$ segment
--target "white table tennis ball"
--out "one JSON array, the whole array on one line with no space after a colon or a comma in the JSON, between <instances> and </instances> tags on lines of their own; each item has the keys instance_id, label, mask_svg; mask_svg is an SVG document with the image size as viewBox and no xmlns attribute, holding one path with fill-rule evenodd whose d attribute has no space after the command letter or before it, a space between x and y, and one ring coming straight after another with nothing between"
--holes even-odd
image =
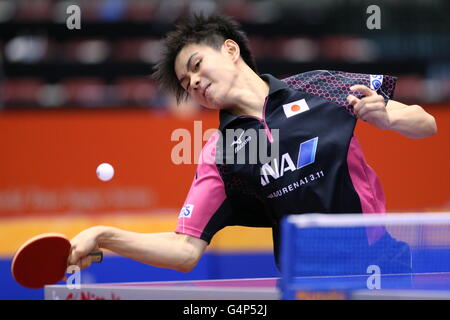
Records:
<instances>
[{"instance_id":1,"label":"white table tennis ball","mask_svg":"<svg viewBox=\"0 0 450 320\"><path fill-rule=\"evenodd\" d=\"M101 163L97 168L96 172L99 179L103 181L108 181L112 179L114 175L114 168L108 163Z\"/></svg>"}]
</instances>

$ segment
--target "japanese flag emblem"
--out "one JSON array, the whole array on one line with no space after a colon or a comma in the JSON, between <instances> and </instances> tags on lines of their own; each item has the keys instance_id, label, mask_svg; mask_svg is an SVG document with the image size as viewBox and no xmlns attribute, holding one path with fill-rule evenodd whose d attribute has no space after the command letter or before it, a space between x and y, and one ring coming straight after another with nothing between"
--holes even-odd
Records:
<instances>
[{"instance_id":1,"label":"japanese flag emblem","mask_svg":"<svg viewBox=\"0 0 450 320\"><path fill-rule=\"evenodd\" d=\"M301 113L309 110L309 107L306 102L305 99L302 99L286 104L283 105L284 112L287 118L294 116Z\"/></svg>"}]
</instances>

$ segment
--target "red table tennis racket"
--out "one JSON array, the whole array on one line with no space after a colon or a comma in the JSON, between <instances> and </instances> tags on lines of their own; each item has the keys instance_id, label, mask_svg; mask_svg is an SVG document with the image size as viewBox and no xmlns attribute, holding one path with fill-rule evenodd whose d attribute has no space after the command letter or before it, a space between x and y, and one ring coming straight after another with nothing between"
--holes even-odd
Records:
<instances>
[{"instance_id":1,"label":"red table tennis racket","mask_svg":"<svg viewBox=\"0 0 450 320\"><path fill-rule=\"evenodd\" d=\"M25 242L17 251L13 259L11 269L12 274L15 280L24 287L36 289L41 288L48 284L53 284L60 281L64 278L66 270L68 266L67 262L71 247L70 241L63 234L53 233L45 233L34 237ZM102 261L103 255L102 251L97 251L90 254L92 261L98 263Z\"/></svg>"}]
</instances>

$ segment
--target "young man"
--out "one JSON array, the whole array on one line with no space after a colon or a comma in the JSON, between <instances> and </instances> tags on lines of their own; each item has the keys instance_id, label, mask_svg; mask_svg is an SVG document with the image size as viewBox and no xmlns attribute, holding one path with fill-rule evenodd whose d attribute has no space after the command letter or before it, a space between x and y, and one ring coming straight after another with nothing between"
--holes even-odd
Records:
<instances>
[{"instance_id":1,"label":"young man","mask_svg":"<svg viewBox=\"0 0 450 320\"><path fill-rule=\"evenodd\" d=\"M194 180L178 220L178 226L174 232L151 234L141 234L104 226L93 227L82 232L73 239L69 264L78 264L82 269L90 265L89 253L100 248L110 249L118 254L153 266L176 269L185 272L189 271L196 265L214 234L225 226L236 225L273 228L274 252L278 253L279 224L282 217L289 214L312 213L385 213L384 196L379 182L374 172L366 163L360 147L353 133L357 118L382 129L389 129L411 138L428 137L436 133L435 119L417 105L405 105L392 99L396 78L388 76L377 76L322 70L298 74L281 81L270 75L258 75L246 37L233 20L219 16L204 17L198 16L179 24L166 38L164 56L156 68L155 77L165 88L174 92L179 102L188 96L206 108L220 110L220 131L225 138L226 131L231 129L242 134L231 140L219 139L219 134L213 135L204 147ZM252 154L245 145L251 143L259 148L264 145L269 149L277 145L278 156L254 162L230 163L227 159L242 155L247 161ZM384 237L383 230L373 229L367 233L367 244L371 245ZM252 130L261 133L248 139L245 133Z\"/></svg>"}]
</instances>

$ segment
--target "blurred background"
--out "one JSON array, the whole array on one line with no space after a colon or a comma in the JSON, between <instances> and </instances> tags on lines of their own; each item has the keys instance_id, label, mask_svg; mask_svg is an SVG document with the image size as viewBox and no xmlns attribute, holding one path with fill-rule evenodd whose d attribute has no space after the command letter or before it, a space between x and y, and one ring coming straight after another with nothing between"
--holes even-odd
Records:
<instances>
[{"instance_id":1,"label":"blurred background","mask_svg":"<svg viewBox=\"0 0 450 320\"><path fill-rule=\"evenodd\" d=\"M388 74L398 77L394 99L407 104L419 104L437 119L438 135L415 141L359 123L356 132L370 165L377 171L385 190L389 212L450 212L450 172L449 168L450 124L450 2L443 0L358 1L354 0L275 1L263 0L164 0L95 0L73 1L29 0L0 0L0 299L43 299L42 290L26 290L16 285L9 272L12 255L24 240L41 232L60 232L71 236L88 227L99 224L111 225L138 232L157 232L172 231L194 174L195 164L175 165L171 159L173 148L179 141L172 138L173 131L181 127L191 132L193 150L195 141L202 141L204 131L218 126L218 115L189 102L177 106L173 97L160 90L150 77L152 67L159 57L162 37L172 29L177 19L191 13L220 13L234 17L248 34L260 73L270 73L280 78L316 69L324 69L373 74ZM82 282L107 282L278 276L273 262L271 230L230 227L217 234L197 268L189 274L149 267L111 254L106 257L105 262L82 272ZM102 162L110 162L116 170L116 176L108 183L96 179L95 168ZM381 10L381 28L370 30L366 24L371 14L365 11L375 3ZM71 15L66 9L71 5L78 5L81 15L80 29L68 29L66 22ZM195 161L195 150L188 157Z\"/></svg>"}]
</instances>

